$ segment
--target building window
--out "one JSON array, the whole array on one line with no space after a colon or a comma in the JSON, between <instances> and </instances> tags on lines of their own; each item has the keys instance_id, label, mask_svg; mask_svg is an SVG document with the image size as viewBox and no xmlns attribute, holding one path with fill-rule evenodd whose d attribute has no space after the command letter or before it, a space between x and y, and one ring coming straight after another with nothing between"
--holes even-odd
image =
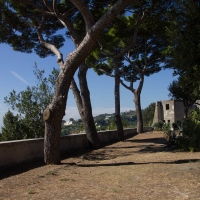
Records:
<instances>
[{"instance_id":1,"label":"building window","mask_svg":"<svg viewBox=\"0 0 200 200\"><path fill-rule=\"evenodd\" d=\"M169 125L170 124L170 120L168 120Z\"/></svg>"},{"instance_id":2,"label":"building window","mask_svg":"<svg viewBox=\"0 0 200 200\"><path fill-rule=\"evenodd\" d=\"M166 104L166 110L169 110L169 104Z\"/></svg>"}]
</instances>

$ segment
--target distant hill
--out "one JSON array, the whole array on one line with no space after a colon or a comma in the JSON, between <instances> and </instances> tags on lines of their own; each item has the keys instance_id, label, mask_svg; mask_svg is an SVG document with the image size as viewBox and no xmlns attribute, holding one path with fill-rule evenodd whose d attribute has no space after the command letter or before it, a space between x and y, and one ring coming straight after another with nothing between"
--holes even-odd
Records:
<instances>
[{"instance_id":1,"label":"distant hill","mask_svg":"<svg viewBox=\"0 0 200 200\"><path fill-rule=\"evenodd\" d=\"M109 130L116 129L116 126L114 121L115 113L110 113L112 114L104 113L106 114L101 114L94 117L95 124L97 129L97 131L102 130ZM131 111L121 112L121 114L122 122L124 127L127 128L135 128L137 123L137 119L136 112L135 110L129 110ZM67 126L64 125L65 121L62 122L62 128L61 135L64 135L76 133L79 133L85 130L84 129L81 119L76 120L70 119L74 121L73 125ZM143 122L144 126L149 126L152 124L154 115L155 107L155 103L151 103L148 107L142 110L143 118Z\"/></svg>"},{"instance_id":2,"label":"distant hill","mask_svg":"<svg viewBox=\"0 0 200 200\"><path fill-rule=\"evenodd\" d=\"M106 128L110 122L110 121L114 120L115 113L110 114L104 113L106 114L101 114L94 117L94 119L95 123L99 125L103 128L104 127ZM133 124L133 123L135 124L137 119L136 115L136 111L130 110L131 111L121 112L121 116L122 120L126 121L129 124Z\"/></svg>"}]
</instances>

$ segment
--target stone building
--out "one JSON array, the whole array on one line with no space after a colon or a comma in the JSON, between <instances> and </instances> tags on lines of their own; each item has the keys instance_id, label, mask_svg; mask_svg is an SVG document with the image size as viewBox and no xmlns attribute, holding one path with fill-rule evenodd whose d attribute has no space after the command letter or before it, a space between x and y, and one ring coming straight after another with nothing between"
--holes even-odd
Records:
<instances>
[{"instance_id":1,"label":"stone building","mask_svg":"<svg viewBox=\"0 0 200 200\"><path fill-rule=\"evenodd\" d=\"M176 122L177 120L182 121L184 117L184 105L182 101L180 100L168 100L164 101L158 101L156 104L156 106L154 116L153 124L160 121L167 123L170 123L172 126L172 123Z\"/></svg>"}]
</instances>

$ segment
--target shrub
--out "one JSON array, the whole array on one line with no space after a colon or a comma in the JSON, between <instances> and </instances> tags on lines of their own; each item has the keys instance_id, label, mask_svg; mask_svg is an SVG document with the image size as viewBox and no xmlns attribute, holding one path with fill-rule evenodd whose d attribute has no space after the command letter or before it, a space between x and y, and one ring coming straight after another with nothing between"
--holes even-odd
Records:
<instances>
[{"instance_id":1,"label":"shrub","mask_svg":"<svg viewBox=\"0 0 200 200\"><path fill-rule=\"evenodd\" d=\"M164 122L162 129L166 138L167 138L168 141L169 138L171 133L170 129L171 127L169 123L165 124Z\"/></svg>"},{"instance_id":2,"label":"shrub","mask_svg":"<svg viewBox=\"0 0 200 200\"><path fill-rule=\"evenodd\" d=\"M169 132L171 127L169 123L165 124L164 122L162 129L165 134L168 134Z\"/></svg>"},{"instance_id":3,"label":"shrub","mask_svg":"<svg viewBox=\"0 0 200 200\"><path fill-rule=\"evenodd\" d=\"M188 118L188 119L185 120L183 124L183 136L178 138L177 139L177 146L180 150L189 151L199 151L200 149L200 109L197 108L197 109L192 110Z\"/></svg>"},{"instance_id":4,"label":"shrub","mask_svg":"<svg viewBox=\"0 0 200 200\"><path fill-rule=\"evenodd\" d=\"M160 121L160 122L155 123L153 126L154 130L159 131L161 131L164 123Z\"/></svg>"}]
</instances>

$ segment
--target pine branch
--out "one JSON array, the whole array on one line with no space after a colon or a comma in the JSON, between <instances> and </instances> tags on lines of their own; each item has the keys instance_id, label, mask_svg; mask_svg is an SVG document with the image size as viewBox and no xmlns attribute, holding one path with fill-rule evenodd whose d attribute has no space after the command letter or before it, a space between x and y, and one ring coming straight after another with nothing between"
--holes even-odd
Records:
<instances>
[{"instance_id":1,"label":"pine branch","mask_svg":"<svg viewBox=\"0 0 200 200\"><path fill-rule=\"evenodd\" d=\"M133 92L134 92L134 89L130 87L128 87L120 78L120 83L127 89Z\"/></svg>"},{"instance_id":2,"label":"pine branch","mask_svg":"<svg viewBox=\"0 0 200 200\"><path fill-rule=\"evenodd\" d=\"M41 45L50 50L57 56L57 62L59 65L62 70L64 67L63 55L62 54L56 47L55 45L48 43L44 40L41 32L42 32L43 25L44 25L45 18L44 15L41 23L37 29L38 38L40 42Z\"/></svg>"},{"instance_id":3,"label":"pine branch","mask_svg":"<svg viewBox=\"0 0 200 200\"><path fill-rule=\"evenodd\" d=\"M81 0L70 0L74 5L81 13L84 19L86 26L86 32L92 27L94 23L94 19L92 14L87 5L88 4L83 3L85 2Z\"/></svg>"},{"instance_id":4,"label":"pine branch","mask_svg":"<svg viewBox=\"0 0 200 200\"><path fill-rule=\"evenodd\" d=\"M98 69L98 71L102 72L108 76L109 76L114 78L115 76L109 73L102 69Z\"/></svg>"}]
</instances>

